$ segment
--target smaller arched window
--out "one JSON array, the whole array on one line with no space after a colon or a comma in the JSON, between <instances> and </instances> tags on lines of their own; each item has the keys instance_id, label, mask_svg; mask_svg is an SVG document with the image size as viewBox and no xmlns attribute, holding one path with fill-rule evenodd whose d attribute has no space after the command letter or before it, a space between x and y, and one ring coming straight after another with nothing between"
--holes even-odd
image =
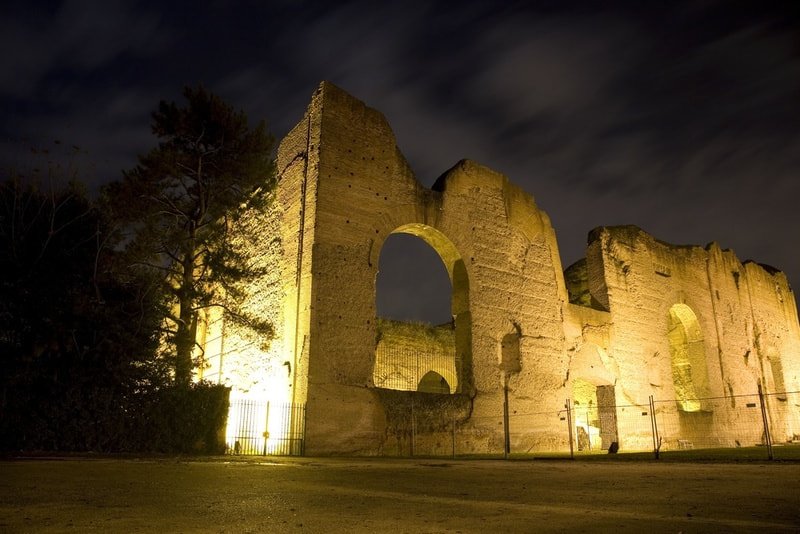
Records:
<instances>
[{"instance_id":1,"label":"smaller arched window","mask_svg":"<svg viewBox=\"0 0 800 534\"><path fill-rule=\"evenodd\" d=\"M517 373L521 371L520 335L516 329L514 332L505 335L501 341L501 358L500 367L502 371L509 373Z\"/></svg>"},{"instance_id":2,"label":"smaller arched window","mask_svg":"<svg viewBox=\"0 0 800 534\"><path fill-rule=\"evenodd\" d=\"M783 367L779 351L773 346L768 346L762 350L768 361L768 372L766 368L763 373L766 375L767 389L768 393L775 393L778 399L782 400L786 400L786 390Z\"/></svg>"},{"instance_id":3,"label":"smaller arched window","mask_svg":"<svg viewBox=\"0 0 800 534\"><path fill-rule=\"evenodd\" d=\"M418 385L417 391L428 393L451 394L451 390L450 386L445 378L435 371L429 371L423 376Z\"/></svg>"}]
</instances>

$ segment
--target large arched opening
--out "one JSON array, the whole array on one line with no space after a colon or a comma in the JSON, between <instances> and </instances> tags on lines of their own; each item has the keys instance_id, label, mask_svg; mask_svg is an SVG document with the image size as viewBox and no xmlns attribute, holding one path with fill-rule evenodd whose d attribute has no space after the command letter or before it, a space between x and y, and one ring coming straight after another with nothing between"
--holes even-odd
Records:
<instances>
[{"instance_id":1,"label":"large arched opening","mask_svg":"<svg viewBox=\"0 0 800 534\"><path fill-rule=\"evenodd\" d=\"M469 286L465 266L460 254L451 241L438 230L424 224L409 224L397 228L384 243L380 252L376 282L376 294L377 330L373 382L375 387L398 390L449 393L463 392L471 358L471 322L469 310Z\"/></svg>"},{"instance_id":2,"label":"large arched opening","mask_svg":"<svg viewBox=\"0 0 800 534\"><path fill-rule=\"evenodd\" d=\"M704 342L698 318L690 307L685 304L679 303L672 306L669 311L669 324L668 337L670 349L672 374L675 396L680 411L687 412L698 412L703 410L702 399L708 395L708 376Z\"/></svg>"}]
</instances>

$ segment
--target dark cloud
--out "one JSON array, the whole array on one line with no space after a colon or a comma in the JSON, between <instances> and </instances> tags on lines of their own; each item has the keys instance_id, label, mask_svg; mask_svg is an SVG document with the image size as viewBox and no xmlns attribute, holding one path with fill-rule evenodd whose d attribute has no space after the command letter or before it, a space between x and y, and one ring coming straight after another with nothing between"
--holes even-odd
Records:
<instances>
[{"instance_id":1,"label":"dark cloud","mask_svg":"<svg viewBox=\"0 0 800 534\"><path fill-rule=\"evenodd\" d=\"M19 139L76 144L88 152L97 183L114 178L152 144L148 115L160 99L179 99L181 85L202 82L256 119L265 118L278 139L301 117L311 93L322 78L332 81L387 115L400 147L425 185L461 158L471 158L502 172L531 193L551 217L559 237L564 265L582 256L587 232L597 225L636 224L667 242L704 244L714 239L738 253L786 270L795 286L800 285L800 257L791 245L800 233L800 218L796 214L800 144L800 51L797 13L789 8L755 3L736 5L721 1L656 3L512 2L499 7L493 2L330 3L301 1L212 3L81 0L37 5L11 2L0 19L0 45L9 52L0 59L2 159L19 161Z\"/></svg>"},{"instance_id":2,"label":"dark cloud","mask_svg":"<svg viewBox=\"0 0 800 534\"><path fill-rule=\"evenodd\" d=\"M43 83L51 80L63 82L92 77L92 73L123 57L153 57L169 40L158 32L159 17L150 10L142 10L123 0L96 2L89 0L70 0L51 7L37 10L17 7L13 15L0 18L0 45L4 51L0 60L0 96L21 99L42 94L57 98Z\"/></svg>"}]
</instances>

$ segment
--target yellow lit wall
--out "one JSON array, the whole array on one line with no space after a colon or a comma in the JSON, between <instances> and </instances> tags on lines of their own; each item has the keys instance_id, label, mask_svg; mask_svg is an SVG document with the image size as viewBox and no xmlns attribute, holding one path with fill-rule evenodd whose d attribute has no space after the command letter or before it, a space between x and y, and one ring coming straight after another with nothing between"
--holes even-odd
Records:
<instances>
[{"instance_id":1,"label":"yellow lit wall","mask_svg":"<svg viewBox=\"0 0 800 534\"><path fill-rule=\"evenodd\" d=\"M231 386L241 397L307 402L306 446L309 454L383 454L403 438L391 421L392 408L377 389L384 377L390 336L382 337L375 309L375 283L381 247L390 234L400 231L419 236L436 249L450 273L453 289L455 365L437 367L456 393L426 407L426 413L435 419L457 400L468 407L458 425L463 453L501 451L504 388L515 416L511 450L564 450L569 444L560 418L545 416L562 410L567 399L584 396L580 379L604 394L597 418L603 420L609 405L621 406L613 423L605 425L603 442L615 437L623 450L651 448L650 428L625 415L646 413L651 395L657 400L679 400L658 414L675 434L689 440L713 434L724 444L758 442L758 421L741 421L736 406L738 395L753 394L760 383L768 391L800 389L800 329L795 298L783 273L738 258L714 243L705 247L668 245L634 226L600 227L590 232L585 261L570 271L568 293L554 228L532 197L501 174L468 159L457 163L429 189L420 185L397 146L385 117L331 84L323 83L315 92L304 117L281 142L277 159L279 183L271 209L244 218L251 236L241 243L269 273L253 284L245 305L276 324L276 338L267 346L226 325L217 361L208 349L206 375ZM790 397L771 400L770 414L781 441L800 433L798 402ZM431 419L417 437L422 444L444 441L443 427ZM705 396L721 397L728 403L706 418L708 407L691 399ZM451 353L449 344L426 348L434 354Z\"/></svg>"}]
</instances>

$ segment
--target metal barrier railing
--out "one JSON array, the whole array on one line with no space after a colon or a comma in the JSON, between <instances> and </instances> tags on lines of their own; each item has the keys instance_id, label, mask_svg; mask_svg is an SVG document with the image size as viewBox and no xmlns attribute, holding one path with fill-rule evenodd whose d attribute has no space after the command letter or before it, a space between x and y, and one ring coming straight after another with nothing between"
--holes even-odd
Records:
<instances>
[{"instance_id":1,"label":"metal barrier railing","mask_svg":"<svg viewBox=\"0 0 800 534\"><path fill-rule=\"evenodd\" d=\"M428 407L424 413L414 413L414 402L410 403L403 436L399 436L397 454L433 456L503 455L518 454L575 456L614 452L648 452L658 459L664 454L699 457L734 456L745 458L779 459L786 458L800 459L800 392L763 393L760 389L755 394L689 399L696 402L687 403L685 399L656 400L651 396L645 403L598 406L575 405L569 398L561 409L531 412L514 409L513 399L507 409L494 414L472 414L468 419L458 420L449 415L447 420L438 420Z\"/></svg>"},{"instance_id":2,"label":"metal barrier railing","mask_svg":"<svg viewBox=\"0 0 800 534\"><path fill-rule=\"evenodd\" d=\"M226 441L228 453L238 455L270 455L303 456L305 448L305 416L306 410L304 404L281 403L265 401L245 400L237 400L230 403Z\"/></svg>"}]
</instances>

